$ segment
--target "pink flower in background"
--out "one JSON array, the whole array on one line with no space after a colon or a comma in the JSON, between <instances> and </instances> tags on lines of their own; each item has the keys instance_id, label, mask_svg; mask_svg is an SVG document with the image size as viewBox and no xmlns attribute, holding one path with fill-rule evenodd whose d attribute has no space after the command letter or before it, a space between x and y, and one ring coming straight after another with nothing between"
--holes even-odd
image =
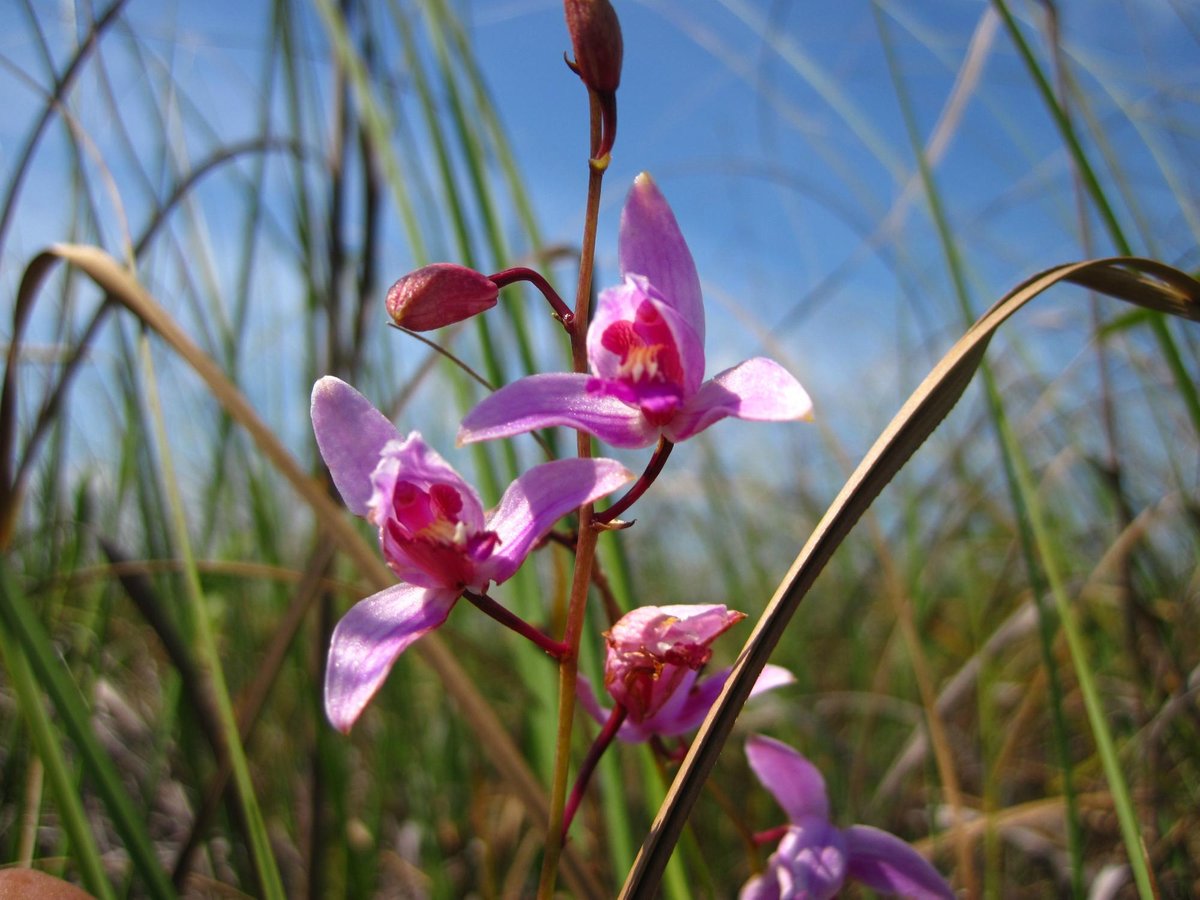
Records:
<instances>
[{"instance_id":1,"label":"pink flower in background","mask_svg":"<svg viewBox=\"0 0 1200 900\"><path fill-rule=\"evenodd\" d=\"M627 714L616 736L626 742L646 741L654 736L671 737L697 728L715 701L731 671L728 667L698 682L698 670L711 659L711 642L746 616L715 604L643 607L626 614L606 633L605 688ZM793 682L791 673L778 666L766 666L750 696ZM576 686L581 705L599 722L604 723L610 714L600 706L587 679L580 678Z\"/></svg>"},{"instance_id":2,"label":"pink flower in background","mask_svg":"<svg viewBox=\"0 0 1200 900\"><path fill-rule=\"evenodd\" d=\"M752 358L704 382L704 315L700 285L693 259L667 202L645 172L636 178L622 213L619 237L619 259L623 283L601 292L587 338L591 374L575 373L538 374L517 380L486 397L463 421L459 443L506 437L540 428L558 425L581 429L616 447L645 447L663 437L672 442L684 441L726 416L766 422L801 419L811 416L811 400L797 381L778 364L766 358Z\"/></svg>"},{"instance_id":3,"label":"pink flower in background","mask_svg":"<svg viewBox=\"0 0 1200 900\"><path fill-rule=\"evenodd\" d=\"M314 385L311 414L318 446L337 488L348 508L377 527L384 559L402 582L360 601L341 619L332 638L325 688L326 711L334 726L347 732L383 682L399 654L420 637L442 624L465 589L479 594L512 576L535 544L564 515L617 489L633 476L620 464L608 459L567 459L535 466L510 485L495 509L486 515L478 495L415 431L405 438L365 397L339 379L325 376Z\"/></svg>"},{"instance_id":4,"label":"pink flower in background","mask_svg":"<svg viewBox=\"0 0 1200 900\"><path fill-rule=\"evenodd\" d=\"M831 823L824 779L814 765L790 746L758 734L747 741L746 754L752 770L788 815L789 823L764 872L752 878L739 893L739 900L826 900L836 895L846 880L855 880L875 891L924 900L953 900L953 890L928 861L901 839L873 827L857 825L841 830Z\"/></svg>"}]
</instances>

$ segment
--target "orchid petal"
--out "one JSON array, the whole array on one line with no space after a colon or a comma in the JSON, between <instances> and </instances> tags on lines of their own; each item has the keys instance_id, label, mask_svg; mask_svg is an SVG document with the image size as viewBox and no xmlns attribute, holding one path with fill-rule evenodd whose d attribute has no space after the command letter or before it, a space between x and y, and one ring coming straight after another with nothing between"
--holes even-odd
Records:
<instances>
[{"instance_id":1,"label":"orchid petal","mask_svg":"<svg viewBox=\"0 0 1200 900\"><path fill-rule=\"evenodd\" d=\"M386 443L401 437L393 424L359 392L341 380L331 376L324 376L314 384L311 403L311 416L318 447L335 484L347 507L356 515L366 516L373 489L371 477Z\"/></svg>"},{"instance_id":2,"label":"orchid petal","mask_svg":"<svg viewBox=\"0 0 1200 900\"><path fill-rule=\"evenodd\" d=\"M589 679L579 674L576 683L576 697L579 704L598 724L603 725L607 722L611 714L611 710L601 706ZM646 741L656 733L654 731L645 729L641 723L635 723L626 718L619 728L616 736L618 740L628 743L640 743Z\"/></svg>"},{"instance_id":3,"label":"orchid petal","mask_svg":"<svg viewBox=\"0 0 1200 900\"><path fill-rule=\"evenodd\" d=\"M742 888L738 895L738 900L781 900L777 879L766 875L755 875Z\"/></svg>"},{"instance_id":4,"label":"orchid petal","mask_svg":"<svg viewBox=\"0 0 1200 900\"><path fill-rule=\"evenodd\" d=\"M325 682L325 704L327 716L339 731L348 732L374 694L378 691L398 656L412 643L445 621L458 598L454 591L421 588L401 583L388 588L357 603L339 622L332 636Z\"/></svg>"},{"instance_id":5,"label":"orchid petal","mask_svg":"<svg viewBox=\"0 0 1200 900\"><path fill-rule=\"evenodd\" d=\"M609 646L615 650L627 650L638 653L647 652L656 656L681 653L692 648L704 648L738 622L745 618L745 614L728 608L722 604L676 604L664 606L647 606L636 608L622 617L607 633Z\"/></svg>"},{"instance_id":6,"label":"orchid petal","mask_svg":"<svg viewBox=\"0 0 1200 900\"><path fill-rule=\"evenodd\" d=\"M659 681L674 680L674 684L670 685L668 698L658 709L641 721L629 722L631 735L625 740L636 741L645 740L654 735L670 737L685 733L697 727L707 713L716 694L711 697L699 697L695 684L698 677L698 671L687 669L673 673L668 670L679 670L679 666L665 666Z\"/></svg>"},{"instance_id":7,"label":"orchid petal","mask_svg":"<svg viewBox=\"0 0 1200 900\"><path fill-rule=\"evenodd\" d=\"M795 378L777 363L767 358L756 357L724 371L702 385L696 394L692 396L666 429L666 436L676 443L698 433L723 418L730 416L753 421L783 421L812 418L812 400Z\"/></svg>"},{"instance_id":8,"label":"orchid petal","mask_svg":"<svg viewBox=\"0 0 1200 900\"><path fill-rule=\"evenodd\" d=\"M627 275L621 285L603 290L598 297L595 314L587 333L588 360L594 373L601 378L613 380L619 377L621 359L603 346L604 335L609 328L619 322L635 322L642 304L649 303L665 324L670 333L681 366L683 396L688 398L698 390L704 377L705 361L703 338L688 319L664 299L656 286L640 275Z\"/></svg>"},{"instance_id":9,"label":"orchid petal","mask_svg":"<svg viewBox=\"0 0 1200 900\"><path fill-rule=\"evenodd\" d=\"M587 390L592 377L584 374L552 373L535 375L517 380L489 395L464 418L458 436L458 444L509 437L544 427L559 426L578 428L615 447L633 448L649 446L658 439L658 429L649 424L638 410L613 397Z\"/></svg>"},{"instance_id":10,"label":"orchid petal","mask_svg":"<svg viewBox=\"0 0 1200 900\"><path fill-rule=\"evenodd\" d=\"M471 532L484 528L484 515L482 503L477 493L442 456L426 444L418 432L413 431L405 438L387 444L381 451L379 461L371 476L374 493L370 504L370 508L384 508L391 503L396 482L402 480L426 492L436 485L449 485L463 500L462 508L456 514Z\"/></svg>"},{"instance_id":11,"label":"orchid petal","mask_svg":"<svg viewBox=\"0 0 1200 900\"><path fill-rule=\"evenodd\" d=\"M747 740L745 751L750 765L760 781L774 797L793 823L813 816L828 820L829 806L824 780L818 769L802 755L784 743L762 735L755 735Z\"/></svg>"},{"instance_id":12,"label":"orchid petal","mask_svg":"<svg viewBox=\"0 0 1200 900\"><path fill-rule=\"evenodd\" d=\"M701 288L694 261L669 205L649 175L641 172L636 178L627 198L621 217L618 244L621 275L633 274L642 275L657 288L666 302L680 313L703 344L705 327Z\"/></svg>"},{"instance_id":13,"label":"orchid petal","mask_svg":"<svg viewBox=\"0 0 1200 900\"><path fill-rule=\"evenodd\" d=\"M792 672L784 667L772 664L768 664L764 666L749 693L748 699L752 699L762 694L796 682L796 678Z\"/></svg>"},{"instance_id":14,"label":"orchid petal","mask_svg":"<svg viewBox=\"0 0 1200 900\"><path fill-rule=\"evenodd\" d=\"M606 723L611 712L600 705L589 679L582 675L578 675L576 681L576 697L581 707L601 725Z\"/></svg>"},{"instance_id":15,"label":"orchid petal","mask_svg":"<svg viewBox=\"0 0 1200 900\"><path fill-rule=\"evenodd\" d=\"M665 736L674 736L692 731L700 725L719 696L733 668L728 666L713 673L694 686L695 672L689 682L681 682L674 695L658 712L640 724L642 729L649 733ZM776 665L768 664L763 669L751 690L748 699L794 682L796 677L787 669Z\"/></svg>"},{"instance_id":16,"label":"orchid petal","mask_svg":"<svg viewBox=\"0 0 1200 900\"><path fill-rule=\"evenodd\" d=\"M837 895L847 876L847 850L842 832L820 816L810 816L791 824L769 862L767 877L773 873L778 880L781 897L811 900L829 900Z\"/></svg>"},{"instance_id":17,"label":"orchid petal","mask_svg":"<svg viewBox=\"0 0 1200 900\"><path fill-rule=\"evenodd\" d=\"M491 580L502 583L518 569L533 544L547 533L563 515L612 492L633 478L633 474L618 462L607 459L584 459L572 458L541 464L523 474L509 486L486 525L499 538L499 546L481 570Z\"/></svg>"},{"instance_id":18,"label":"orchid petal","mask_svg":"<svg viewBox=\"0 0 1200 900\"><path fill-rule=\"evenodd\" d=\"M955 896L950 886L929 862L906 842L890 833L868 826L856 825L842 831L848 852L848 876L876 891L901 895L918 900L949 900Z\"/></svg>"}]
</instances>

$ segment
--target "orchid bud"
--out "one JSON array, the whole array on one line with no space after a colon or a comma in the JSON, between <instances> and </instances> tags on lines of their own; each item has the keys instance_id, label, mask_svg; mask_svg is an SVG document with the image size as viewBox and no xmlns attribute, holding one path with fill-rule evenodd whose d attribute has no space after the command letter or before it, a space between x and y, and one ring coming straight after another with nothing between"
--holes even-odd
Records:
<instances>
[{"instance_id":1,"label":"orchid bud","mask_svg":"<svg viewBox=\"0 0 1200 900\"><path fill-rule=\"evenodd\" d=\"M613 93L619 87L623 52L623 42L618 18L609 0L564 0L565 15L575 55L575 69L587 87L599 93Z\"/></svg>"},{"instance_id":2,"label":"orchid bud","mask_svg":"<svg viewBox=\"0 0 1200 900\"><path fill-rule=\"evenodd\" d=\"M742 613L714 604L710 605L683 605L638 608L625 615L606 634L605 685L611 695L627 711L631 722L640 722L657 713L678 689L687 672L700 669L711 657L711 642L746 616Z\"/></svg>"},{"instance_id":3,"label":"orchid bud","mask_svg":"<svg viewBox=\"0 0 1200 900\"><path fill-rule=\"evenodd\" d=\"M599 103L602 120L602 131L598 143L593 148L593 157L598 160L607 158L614 143L617 125L616 92L620 82L623 52L623 40L617 15L609 0L564 0L564 11L575 55L572 67Z\"/></svg>"},{"instance_id":4,"label":"orchid bud","mask_svg":"<svg viewBox=\"0 0 1200 900\"><path fill-rule=\"evenodd\" d=\"M460 265L449 263L435 263L421 268L402 277L389 289L386 300L386 310L396 325L415 331L428 331L459 322L492 308L497 301L499 287L487 276Z\"/></svg>"}]
</instances>

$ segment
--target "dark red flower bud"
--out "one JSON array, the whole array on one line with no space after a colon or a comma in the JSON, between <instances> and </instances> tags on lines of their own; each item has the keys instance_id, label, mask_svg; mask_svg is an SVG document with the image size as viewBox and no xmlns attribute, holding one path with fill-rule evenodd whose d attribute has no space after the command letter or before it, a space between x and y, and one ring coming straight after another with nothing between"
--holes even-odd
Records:
<instances>
[{"instance_id":1,"label":"dark red flower bud","mask_svg":"<svg viewBox=\"0 0 1200 900\"><path fill-rule=\"evenodd\" d=\"M460 265L448 263L435 263L409 273L394 283L387 294L386 307L388 313L397 325L415 331L428 331L459 322L493 307L497 303L498 286L487 276Z\"/></svg>"},{"instance_id":2,"label":"dark red flower bud","mask_svg":"<svg viewBox=\"0 0 1200 900\"><path fill-rule=\"evenodd\" d=\"M575 68L580 77L590 89L603 94L614 93L619 86L623 52L623 42L618 18L609 0L564 0L565 15L575 55Z\"/></svg>"}]
</instances>

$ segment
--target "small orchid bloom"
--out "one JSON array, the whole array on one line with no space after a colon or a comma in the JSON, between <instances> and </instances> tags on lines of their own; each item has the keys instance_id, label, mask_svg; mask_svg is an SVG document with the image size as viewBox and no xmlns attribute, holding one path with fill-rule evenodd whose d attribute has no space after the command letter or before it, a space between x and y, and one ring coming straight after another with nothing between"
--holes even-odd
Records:
<instances>
[{"instance_id":1,"label":"small orchid bloom","mask_svg":"<svg viewBox=\"0 0 1200 900\"><path fill-rule=\"evenodd\" d=\"M800 384L775 361L754 357L703 382L705 322L699 278L689 250L667 201L645 172L636 178L622 213L619 236L619 258L623 283L602 292L586 339L591 373L538 374L517 380L488 396L465 417L458 435L459 444L504 437L559 424L583 430L616 447L648 447L661 437L677 444L729 415L746 420L778 421L810 418L811 400Z\"/></svg>"},{"instance_id":2,"label":"small orchid bloom","mask_svg":"<svg viewBox=\"0 0 1200 900\"><path fill-rule=\"evenodd\" d=\"M746 616L721 605L677 605L661 607L643 607L629 612L606 633L605 688L627 715L615 737L626 742L643 742L655 736L672 737L698 728L721 691L732 669L727 667L698 682L698 670L711 658L711 642ZM781 666L767 665L751 692L752 696L795 681L793 675ZM582 706L602 725L611 714L602 708L586 678L579 678L576 691Z\"/></svg>"},{"instance_id":3,"label":"small orchid bloom","mask_svg":"<svg viewBox=\"0 0 1200 900\"><path fill-rule=\"evenodd\" d=\"M514 574L533 547L562 516L619 488L633 476L617 462L603 459L566 459L535 466L510 485L494 510L486 514L477 493L415 432L405 437L355 389L334 377L324 377L314 385L311 414L318 446L338 490L350 511L376 525L384 558L401 582L359 602L341 619L332 636L325 688L326 711L333 725L347 732L385 679L398 655L415 641L443 623L464 590L483 595L491 583L502 583Z\"/></svg>"},{"instance_id":4,"label":"small orchid bloom","mask_svg":"<svg viewBox=\"0 0 1200 900\"><path fill-rule=\"evenodd\" d=\"M873 827L857 825L841 830L831 823L824 779L814 765L790 746L758 734L747 741L746 754L752 770L788 815L790 824L762 874L753 877L741 890L738 900L826 900L836 895L847 879L859 881L874 891L924 900L951 900L955 896L949 885L925 858L898 837Z\"/></svg>"}]
</instances>

